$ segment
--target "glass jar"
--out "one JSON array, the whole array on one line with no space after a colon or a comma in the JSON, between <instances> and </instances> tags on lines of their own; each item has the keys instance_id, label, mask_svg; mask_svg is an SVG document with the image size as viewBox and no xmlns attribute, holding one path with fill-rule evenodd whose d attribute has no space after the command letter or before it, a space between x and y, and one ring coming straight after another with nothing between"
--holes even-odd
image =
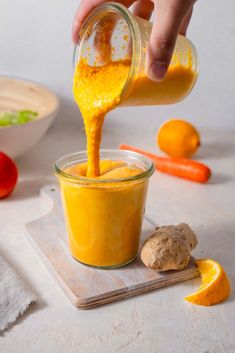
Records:
<instances>
[{"instance_id":1,"label":"glass jar","mask_svg":"<svg viewBox=\"0 0 235 353\"><path fill-rule=\"evenodd\" d=\"M190 40L183 36L179 35L177 39L175 48L167 74L163 80L159 82L153 81L147 77L145 67L147 46L152 28L151 22L135 16L125 7L118 3L104 3L99 6L88 16L81 29L79 36L79 40L74 51L74 67L81 59L85 59L89 65L98 67L113 62L121 61L130 63L129 68L129 73L120 93L120 106L155 105L176 103L185 98L191 91L196 81L198 72L198 66L196 50ZM112 80L112 76L106 79Z\"/></svg>"},{"instance_id":2,"label":"glass jar","mask_svg":"<svg viewBox=\"0 0 235 353\"><path fill-rule=\"evenodd\" d=\"M140 174L126 178L120 179L100 179L74 176L66 171L69 167L87 162L87 155L85 151L63 156L54 163L54 171L59 180L61 190L66 223L70 247L72 256L81 263L96 267L108 268L119 267L125 265L133 260L137 255L142 224L142 220L145 207L145 202L149 178L154 173L154 167L152 162L144 156L133 152L116 150L101 150L100 155L101 159L115 161L124 162L131 166L139 167L142 171Z\"/></svg>"}]
</instances>

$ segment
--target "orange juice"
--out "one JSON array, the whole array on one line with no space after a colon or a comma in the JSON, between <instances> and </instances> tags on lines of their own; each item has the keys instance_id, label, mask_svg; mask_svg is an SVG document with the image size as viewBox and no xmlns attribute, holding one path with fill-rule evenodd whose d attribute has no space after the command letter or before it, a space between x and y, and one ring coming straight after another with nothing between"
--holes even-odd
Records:
<instances>
[{"instance_id":1,"label":"orange juice","mask_svg":"<svg viewBox=\"0 0 235 353\"><path fill-rule=\"evenodd\" d=\"M108 64L98 67L89 65L82 59L77 65L74 75L73 91L75 99L81 111L83 117L87 139L88 164L87 171L87 176L92 177L100 175L99 164L99 149L101 141L102 131L105 116L109 111L114 109L121 101L121 93L130 72L130 61L109 62ZM161 104L167 104L169 100L174 101L180 100L192 86L195 79L195 73L191 68L190 54L186 65L182 65L177 63L169 68L166 76L162 82L156 82L151 80L143 73L136 77L131 90L126 98L131 105L138 105L140 101L148 101L150 105L154 103Z\"/></svg>"},{"instance_id":2,"label":"orange juice","mask_svg":"<svg viewBox=\"0 0 235 353\"><path fill-rule=\"evenodd\" d=\"M146 49L151 29L150 23L132 15L126 8L119 4L106 2L94 10L87 18L80 33L80 39L75 51L75 66L73 86L73 94L82 114L87 140L87 155L81 159L79 155L62 158L63 163L56 164L55 169L60 178L67 227L71 252L76 259L86 264L102 267L111 267L120 266L129 262L135 257L137 253L145 202L148 179L154 171L152 162L137 154L131 155L123 151L102 151L103 158L100 158L100 147L102 135L102 127L107 113L120 105L129 105L168 104L177 102L184 98L191 90L196 80L197 74L197 66L196 53L192 45L188 40L181 36L177 39L176 46L172 61L166 76L161 82L156 82L149 79L146 73L145 66Z\"/></svg>"},{"instance_id":3,"label":"orange juice","mask_svg":"<svg viewBox=\"0 0 235 353\"><path fill-rule=\"evenodd\" d=\"M70 248L73 257L84 264L101 267L117 267L128 263L134 259L137 254L145 205L145 201L149 177L153 172L153 164L144 157L137 154L124 151L112 150L109 152L105 151L101 151L101 157L106 159L100 160L100 177L86 178L87 164L82 161L86 159L86 154L78 153L71 157L66 157L56 164L56 171L59 176L61 188ZM67 167L67 158L70 164Z\"/></svg>"},{"instance_id":4,"label":"orange juice","mask_svg":"<svg viewBox=\"0 0 235 353\"><path fill-rule=\"evenodd\" d=\"M100 159L100 146L102 134L102 128L106 114L121 102L121 93L130 71L130 61L110 62L100 67L88 65L86 61L82 59L77 65L74 75L74 81L73 88L74 96L83 116L87 141L87 162L76 162L62 170L66 174L66 178L60 178L67 227L71 252L74 258L85 264L101 267L115 267L123 265L133 260L137 255L146 195L148 180L153 171L150 166L148 177L138 177L146 173L146 168L139 168L134 164L121 158L117 160L112 158L112 152L108 159ZM142 74L136 77L132 90L131 101L133 105L142 99L157 99L162 104L170 98L176 100L187 91L194 79L194 75L189 64L185 66L177 64L170 68L164 80L159 84L148 79L146 75Z\"/></svg>"}]
</instances>

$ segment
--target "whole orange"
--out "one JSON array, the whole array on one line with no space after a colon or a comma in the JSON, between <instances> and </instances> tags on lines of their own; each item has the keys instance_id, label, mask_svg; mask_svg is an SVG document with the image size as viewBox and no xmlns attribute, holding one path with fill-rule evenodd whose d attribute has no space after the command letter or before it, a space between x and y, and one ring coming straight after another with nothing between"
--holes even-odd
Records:
<instances>
[{"instance_id":1,"label":"whole orange","mask_svg":"<svg viewBox=\"0 0 235 353\"><path fill-rule=\"evenodd\" d=\"M18 177L18 171L16 165L13 160L4 153L0 151L0 199L8 196L13 190L16 184Z\"/></svg>"},{"instance_id":2,"label":"whole orange","mask_svg":"<svg viewBox=\"0 0 235 353\"><path fill-rule=\"evenodd\" d=\"M161 150L167 154L173 157L189 157L194 154L200 145L200 137L198 132L194 126L188 122L184 120L180 119L172 119L165 122L159 129L157 135L157 143Z\"/></svg>"}]
</instances>

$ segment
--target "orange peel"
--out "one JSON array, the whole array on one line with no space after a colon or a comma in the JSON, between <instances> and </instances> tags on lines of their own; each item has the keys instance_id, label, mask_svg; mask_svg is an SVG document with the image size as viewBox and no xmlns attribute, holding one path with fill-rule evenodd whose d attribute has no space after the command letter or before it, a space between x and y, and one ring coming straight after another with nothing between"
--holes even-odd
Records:
<instances>
[{"instance_id":1,"label":"orange peel","mask_svg":"<svg viewBox=\"0 0 235 353\"><path fill-rule=\"evenodd\" d=\"M202 280L202 284L196 292L189 295L185 297L185 300L190 302L194 304L208 306L214 305L219 303L223 301L229 297L231 290L229 281L225 271L219 263L211 259L201 259L196 261L196 265L197 265L201 274Z\"/></svg>"}]
</instances>

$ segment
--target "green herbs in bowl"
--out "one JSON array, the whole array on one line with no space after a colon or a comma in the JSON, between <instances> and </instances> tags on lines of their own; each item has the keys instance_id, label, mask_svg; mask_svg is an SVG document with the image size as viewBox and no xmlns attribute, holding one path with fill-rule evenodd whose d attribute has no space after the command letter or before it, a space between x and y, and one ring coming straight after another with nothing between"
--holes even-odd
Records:
<instances>
[{"instance_id":1,"label":"green herbs in bowl","mask_svg":"<svg viewBox=\"0 0 235 353\"><path fill-rule=\"evenodd\" d=\"M19 125L24 124L33 120L38 116L38 113L33 111L27 110L22 110L11 113L13 112L8 112L1 114L0 115L0 128L3 127L14 125Z\"/></svg>"}]
</instances>

